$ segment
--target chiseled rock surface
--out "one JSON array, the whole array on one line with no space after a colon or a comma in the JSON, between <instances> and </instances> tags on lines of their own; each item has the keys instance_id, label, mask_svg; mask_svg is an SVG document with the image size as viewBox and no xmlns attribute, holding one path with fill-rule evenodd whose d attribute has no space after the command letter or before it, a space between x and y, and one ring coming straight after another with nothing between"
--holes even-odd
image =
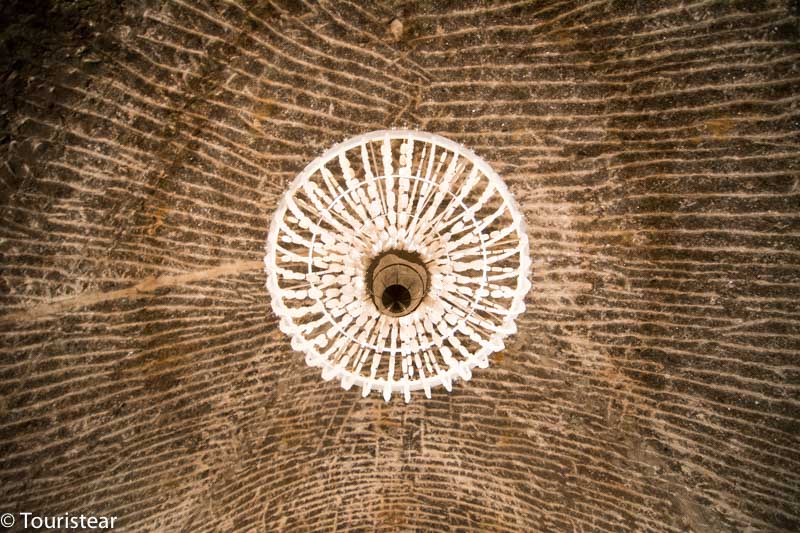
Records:
<instances>
[{"instance_id":1,"label":"chiseled rock surface","mask_svg":"<svg viewBox=\"0 0 800 533\"><path fill-rule=\"evenodd\" d=\"M12 1L3 8L0 138L0 512L114 514L122 530L293 531L774 531L800 528L800 25L795 1L676 2L387 2L377 6L338 0L317 3L180 0L137 2L121 7L90 0L52 6ZM388 127L410 127L444 135L465 144L491 163L513 191L528 219L534 282L517 334L486 368L448 394L438 387L431 400L368 397L323 381L290 347L270 309L261 262L270 216L288 182L323 149L352 135Z\"/></svg>"}]
</instances>

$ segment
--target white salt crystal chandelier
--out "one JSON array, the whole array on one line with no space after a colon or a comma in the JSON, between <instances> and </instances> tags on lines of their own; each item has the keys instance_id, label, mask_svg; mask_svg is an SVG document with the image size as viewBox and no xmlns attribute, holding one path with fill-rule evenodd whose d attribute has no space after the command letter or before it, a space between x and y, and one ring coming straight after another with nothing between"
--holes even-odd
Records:
<instances>
[{"instance_id":1,"label":"white salt crystal chandelier","mask_svg":"<svg viewBox=\"0 0 800 533\"><path fill-rule=\"evenodd\" d=\"M268 289L283 332L290 336L293 349L304 352L307 365L321 368L324 380L339 379L344 390L359 385L365 398L373 389L389 401L393 393L402 393L407 403L413 390L422 390L429 399L432 388L441 385L450 391L456 379L470 380L473 367L487 368L490 355L504 348L503 338L516 332L515 318L525 310L524 299L530 287L528 244L523 217L504 183L485 161L455 142L431 133L388 129L360 135L333 147L306 167L292 183L275 212L269 232L265 262Z\"/></svg>"}]
</instances>

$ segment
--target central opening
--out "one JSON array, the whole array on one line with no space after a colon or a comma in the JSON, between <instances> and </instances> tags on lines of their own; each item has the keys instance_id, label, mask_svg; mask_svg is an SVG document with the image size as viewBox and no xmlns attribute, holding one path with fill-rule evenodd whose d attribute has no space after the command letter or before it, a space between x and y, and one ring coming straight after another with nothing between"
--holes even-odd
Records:
<instances>
[{"instance_id":1,"label":"central opening","mask_svg":"<svg viewBox=\"0 0 800 533\"><path fill-rule=\"evenodd\" d=\"M410 291L404 286L400 284L394 284L385 288L381 298L382 303L384 307L393 313L401 313L407 309L411 304L412 299Z\"/></svg>"},{"instance_id":2,"label":"central opening","mask_svg":"<svg viewBox=\"0 0 800 533\"><path fill-rule=\"evenodd\" d=\"M419 254L402 250L390 250L382 253L373 259L367 271L366 280L373 302L380 313L398 318L414 311L420 304L427 293L429 282L429 274Z\"/></svg>"}]
</instances>

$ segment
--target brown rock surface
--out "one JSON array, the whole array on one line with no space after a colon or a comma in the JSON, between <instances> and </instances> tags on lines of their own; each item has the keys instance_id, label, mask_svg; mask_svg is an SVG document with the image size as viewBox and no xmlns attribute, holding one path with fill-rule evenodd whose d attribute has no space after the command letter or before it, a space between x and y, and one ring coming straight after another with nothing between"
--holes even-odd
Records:
<instances>
[{"instance_id":1,"label":"brown rock surface","mask_svg":"<svg viewBox=\"0 0 800 533\"><path fill-rule=\"evenodd\" d=\"M0 197L0 512L114 514L123 530L650 531L790 531L800 527L800 9L791 1L655 2L604 1L412 2L255 2L176 0L165 2L12 2L3 7ZM343 391L293 353L270 308L261 267L270 216L288 182L323 149L351 135L393 126L423 129L460 141L488 160L505 179L527 215L532 248L534 286L517 335L471 382L405 404ZM402 21L402 32L387 31L394 20Z\"/></svg>"}]
</instances>

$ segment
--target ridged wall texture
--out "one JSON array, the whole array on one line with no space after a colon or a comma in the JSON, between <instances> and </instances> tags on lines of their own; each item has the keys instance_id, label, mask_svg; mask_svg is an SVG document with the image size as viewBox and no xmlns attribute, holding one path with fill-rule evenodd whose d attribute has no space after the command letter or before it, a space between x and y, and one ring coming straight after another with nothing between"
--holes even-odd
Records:
<instances>
[{"instance_id":1,"label":"ridged wall texture","mask_svg":"<svg viewBox=\"0 0 800 533\"><path fill-rule=\"evenodd\" d=\"M670 1L365 2L328 0L317 3L172 0L163 2L8 3L3 9L0 158L0 512L113 514L124 531L788 531L800 529L800 9L792 1ZM511 188L527 219L533 265L526 312L518 320L519 331L473 380L414 400L367 398L321 379L290 346L270 308L262 262L270 218L289 181L327 147L352 135L395 126L426 130L461 142L489 162Z\"/></svg>"}]
</instances>

